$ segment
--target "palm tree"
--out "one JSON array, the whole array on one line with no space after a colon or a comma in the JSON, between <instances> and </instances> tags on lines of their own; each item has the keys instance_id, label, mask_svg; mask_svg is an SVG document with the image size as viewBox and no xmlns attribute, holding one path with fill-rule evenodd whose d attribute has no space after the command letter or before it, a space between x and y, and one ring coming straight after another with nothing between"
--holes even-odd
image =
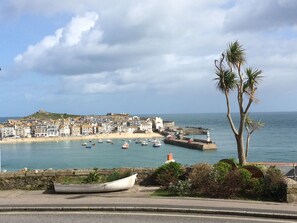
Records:
<instances>
[{"instance_id":1,"label":"palm tree","mask_svg":"<svg viewBox=\"0 0 297 223\"><path fill-rule=\"evenodd\" d=\"M262 70L256 70L254 72L252 68L246 68L242 73L242 67L245 63L245 52L243 48L238 41L229 44L228 49L222 53L220 60L215 60L216 73L217 77L215 78L217 89L222 92L225 96L227 109L227 117L230 124L231 129L235 137L239 162L242 166L246 163L247 153L251 134L257 129L255 129L251 132L249 132L252 125L248 125L247 119L249 110L252 103L256 100L255 96L257 89L259 83L262 77ZM231 115L230 96L230 92L235 91L237 94L237 100L240 118L239 125L236 129ZM247 131L248 138L246 140L246 145L244 142L244 131ZM247 98L246 104L244 103L245 98ZM248 97L243 97L246 95Z\"/></svg>"}]
</instances>

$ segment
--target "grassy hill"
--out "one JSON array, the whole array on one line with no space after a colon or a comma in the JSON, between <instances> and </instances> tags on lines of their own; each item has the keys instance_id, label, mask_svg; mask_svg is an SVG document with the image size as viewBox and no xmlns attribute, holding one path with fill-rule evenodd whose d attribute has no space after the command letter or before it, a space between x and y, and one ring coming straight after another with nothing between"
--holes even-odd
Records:
<instances>
[{"instance_id":1,"label":"grassy hill","mask_svg":"<svg viewBox=\"0 0 297 223\"><path fill-rule=\"evenodd\" d=\"M43 111L39 111L29 116L25 117L25 119L55 119L53 120L59 119L74 118L82 116L80 115L76 115L64 113L54 113Z\"/></svg>"}]
</instances>

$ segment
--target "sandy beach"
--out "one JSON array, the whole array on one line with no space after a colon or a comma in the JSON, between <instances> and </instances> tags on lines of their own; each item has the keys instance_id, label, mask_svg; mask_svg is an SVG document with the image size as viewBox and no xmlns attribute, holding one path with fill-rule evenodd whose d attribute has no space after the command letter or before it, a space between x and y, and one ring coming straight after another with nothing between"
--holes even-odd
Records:
<instances>
[{"instance_id":1,"label":"sandy beach","mask_svg":"<svg viewBox=\"0 0 297 223\"><path fill-rule=\"evenodd\" d=\"M145 138L162 138L163 136L157 133L135 133L137 134L131 133L113 133L109 134L90 135L86 136L79 136L59 137L50 137L30 138L6 138L1 141L0 140L0 144L22 143L42 142L55 141L59 141L80 140L84 140L88 141L88 140L109 139L124 139Z\"/></svg>"}]
</instances>

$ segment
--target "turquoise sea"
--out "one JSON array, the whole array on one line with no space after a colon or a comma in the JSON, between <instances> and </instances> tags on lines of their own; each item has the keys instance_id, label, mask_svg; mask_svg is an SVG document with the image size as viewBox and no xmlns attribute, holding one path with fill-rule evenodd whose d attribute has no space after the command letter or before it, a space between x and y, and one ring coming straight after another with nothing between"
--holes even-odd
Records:
<instances>
[{"instance_id":1,"label":"turquoise sea","mask_svg":"<svg viewBox=\"0 0 297 223\"><path fill-rule=\"evenodd\" d=\"M166 120L175 121L176 125L181 126L192 126L210 128L211 138L216 142L218 149L215 151L199 151L163 144L161 148L154 148L150 145L144 147L132 141L128 150L121 150L122 140L113 140L114 144L112 145L105 142L100 144L95 141L97 145L89 149L82 147L83 141L74 141L52 142L37 143L7 144L0 145L1 151L1 168L10 171L18 170L26 167L30 169L46 169L51 168L55 169L78 168L95 168L138 167L157 167L163 164L168 153L172 153L175 160L185 165L190 165L200 162L205 162L214 163L221 159L226 158L237 157L235 141L225 114L221 113L217 114L167 114L145 115L148 116L159 116ZM252 118L259 120L265 123L265 127L257 131L252 137L248 161L297 162L297 112L280 112L278 113L252 113ZM202 135L197 137L205 139L207 137ZM7 118L0 118L1 123Z\"/></svg>"}]
</instances>

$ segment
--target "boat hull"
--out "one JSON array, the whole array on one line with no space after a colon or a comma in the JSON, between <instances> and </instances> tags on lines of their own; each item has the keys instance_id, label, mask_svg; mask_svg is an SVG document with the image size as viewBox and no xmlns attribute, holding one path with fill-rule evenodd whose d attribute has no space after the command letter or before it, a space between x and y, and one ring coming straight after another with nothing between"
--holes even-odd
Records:
<instances>
[{"instance_id":1,"label":"boat hull","mask_svg":"<svg viewBox=\"0 0 297 223\"><path fill-rule=\"evenodd\" d=\"M127 190L133 187L134 186L137 174L135 174L128 177L114 181L100 184L72 184L66 185L58 183L54 183L54 188L56 193L96 193L113 192L118 191Z\"/></svg>"}]
</instances>

